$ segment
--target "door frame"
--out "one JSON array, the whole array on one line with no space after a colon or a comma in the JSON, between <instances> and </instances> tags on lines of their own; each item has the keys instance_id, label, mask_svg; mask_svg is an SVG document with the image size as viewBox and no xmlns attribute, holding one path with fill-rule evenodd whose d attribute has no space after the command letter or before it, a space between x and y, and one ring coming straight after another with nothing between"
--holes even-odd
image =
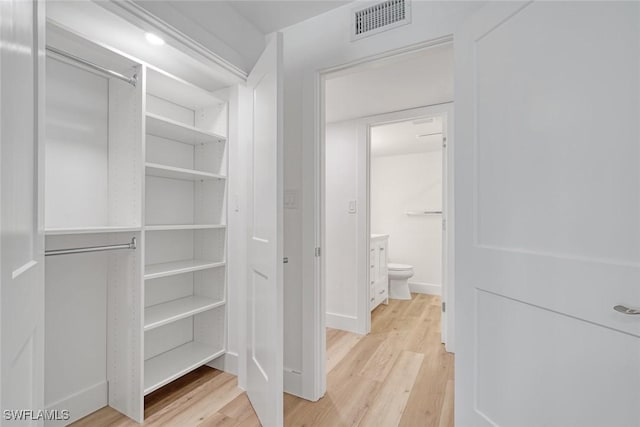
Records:
<instances>
[{"instance_id":1,"label":"door frame","mask_svg":"<svg viewBox=\"0 0 640 427\"><path fill-rule=\"evenodd\" d=\"M433 47L453 43L453 34L439 38L363 58L336 66L317 70L314 74L314 93L316 113L314 119L314 143L313 147L314 165L313 199L315 255L313 267L313 311L304 317L312 323L313 335L307 338L308 345L303 346L303 360L312 361L313 385L308 389L314 401L320 398L326 393L326 334L325 330L326 318L326 306L325 259L321 252L326 246L324 227L325 216L324 212L325 202L324 174L325 168L325 102L326 81L328 76L340 72L352 72L357 69L367 67L376 62L411 54ZM454 223L453 198L454 194L453 175L453 152L449 150L447 158L447 210L446 221L448 225L446 230L447 254L454 254L453 228ZM447 278L449 290L447 294L447 324L446 329L448 338L447 351L453 352L454 321L453 261L452 256L447 265ZM453 119L448 124L451 142L453 135ZM369 169L367 175L367 213L369 209L368 193ZM366 228L368 233L369 229L369 217ZM443 274L443 289L445 278ZM369 143L367 135L367 148ZM369 161L367 153L367 165ZM370 330L369 324L366 330Z\"/></svg>"},{"instance_id":2,"label":"door frame","mask_svg":"<svg viewBox=\"0 0 640 427\"><path fill-rule=\"evenodd\" d=\"M449 153L453 146L454 102L451 101L367 117L361 120L358 130L358 139L366 140L366 181L365 185L366 193L366 234L359 235L360 244L365 246L365 255L370 253L371 212L371 129L377 126L436 116L443 117L443 133L446 138L443 142L442 157L443 166L442 173L442 219L443 223L442 236L442 272L441 295L442 301L446 302L447 310L442 312L441 330L442 342L448 352L453 352L454 346L454 334L446 334L449 329L453 332L453 315L454 311L453 290L453 217L453 156ZM366 280L359 285L366 287L367 297L365 303L369 301L370 280L368 275L370 272L367 264L365 268L367 275ZM366 318L366 334L371 331L371 313L369 309ZM444 224L448 224L445 228Z\"/></svg>"}]
</instances>

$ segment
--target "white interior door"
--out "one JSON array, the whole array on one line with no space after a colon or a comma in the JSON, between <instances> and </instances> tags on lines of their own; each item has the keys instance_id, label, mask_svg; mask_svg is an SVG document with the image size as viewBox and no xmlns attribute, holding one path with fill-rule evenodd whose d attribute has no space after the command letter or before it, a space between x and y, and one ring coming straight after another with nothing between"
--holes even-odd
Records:
<instances>
[{"instance_id":1,"label":"white interior door","mask_svg":"<svg viewBox=\"0 0 640 427\"><path fill-rule=\"evenodd\" d=\"M35 82L43 82L38 71L43 62L42 38L44 10L41 3L30 0L0 1L0 209L1 231L0 261L0 350L0 400L2 411L0 425L36 425L37 414L24 411L43 409L44 392L43 379L44 356L43 343L44 321L43 237L39 230L40 210L38 160L38 145L43 99Z\"/></svg>"},{"instance_id":2,"label":"white interior door","mask_svg":"<svg viewBox=\"0 0 640 427\"><path fill-rule=\"evenodd\" d=\"M546 2L504 3L486 5L456 37L456 141L455 157L457 341L456 356L456 426L639 426L640 418L640 316L619 313L612 308L620 304L640 309L640 2Z\"/></svg>"},{"instance_id":3,"label":"white interior door","mask_svg":"<svg viewBox=\"0 0 640 427\"><path fill-rule=\"evenodd\" d=\"M247 288L247 393L262 425L266 427L277 427L283 424L283 257L282 245L283 219L282 213L283 197L282 130L282 87L281 78L282 48L282 37L279 32L269 43L248 78L248 86L251 91L253 118L252 166L250 184L248 262L249 270Z\"/></svg>"}]
</instances>

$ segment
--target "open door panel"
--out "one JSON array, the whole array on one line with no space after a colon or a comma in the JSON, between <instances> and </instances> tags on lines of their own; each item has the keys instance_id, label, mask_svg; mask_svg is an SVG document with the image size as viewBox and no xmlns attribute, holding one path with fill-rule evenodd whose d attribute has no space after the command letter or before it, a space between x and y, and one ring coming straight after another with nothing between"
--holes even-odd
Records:
<instances>
[{"instance_id":1,"label":"open door panel","mask_svg":"<svg viewBox=\"0 0 640 427\"><path fill-rule=\"evenodd\" d=\"M250 175L248 263L247 298L247 393L261 423L264 427L275 427L283 425L283 298L282 241L283 221L282 213L283 179L282 146L282 35L278 33L269 43L248 78L252 109L252 139Z\"/></svg>"}]
</instances>

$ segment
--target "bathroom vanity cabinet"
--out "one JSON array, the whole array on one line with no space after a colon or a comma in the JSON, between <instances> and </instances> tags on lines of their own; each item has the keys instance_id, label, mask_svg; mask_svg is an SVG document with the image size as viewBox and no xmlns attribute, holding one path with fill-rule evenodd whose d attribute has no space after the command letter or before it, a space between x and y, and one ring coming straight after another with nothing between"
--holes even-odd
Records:
<instances>
[{"instance_id":1,"label":"bathroom vanity cabinet","mask_svg":"<svg viewBox=\"0 0 640 427\"><path fill-rule=\"evenodd\" d=\"M373 310L381 303L388 304L389 287L388 270L387 266L388 262L387 256L388 250L388 245L389 235L382 235L372 234L370 242L370 271L369 275L370 281L370 291L369 295L370 301L370 309Z\"/></svg>"}]
</instances>

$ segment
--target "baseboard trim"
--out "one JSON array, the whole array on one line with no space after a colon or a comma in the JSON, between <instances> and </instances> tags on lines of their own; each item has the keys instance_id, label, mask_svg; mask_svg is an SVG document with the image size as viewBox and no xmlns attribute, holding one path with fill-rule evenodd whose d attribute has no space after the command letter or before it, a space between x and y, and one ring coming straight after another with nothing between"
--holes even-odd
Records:
<instances>
[{"instance_id":1,"label":"baseboard trim","mask_svg":"<svg viewBox=\"0 0 640 427\"><path fill-rule=\"evenodd\" d=\"M223 355L207 364L209 366L213 368L218 369L236 376L238 375L238 354L233 352L228 352Z\"/></svg>"},{"instance_id":2,"label":"baseboard trim","mask_svg":"<svg viewBox=\"0 0 640 427\"><path fill-rule=\"evenodd\" d=\"M286 367L284 369L284 392L300 397L303 395L302 390L302 373Z\"/></svg>"},{"instance_id":3,"label":"baseboard trim","mask_svg":"<svg viewBox=\"0 0 640 427\"><path fill-rule=\"evenodd\" d=\"M52 427L65 426L78 420L108 405L108 381L104 381L84 389L58 401L48 405L46 409L49 411L61 411L65 410L69 411L70 418L67 420L45 420L44 424L48 427Z\"/></svg>"},{"instance_id":4,"label":"baseboard trim","mask_svg":"<svg viewBox=\"0 0 640 427\"><path fill-rule=\"evenodd\" d=\"M344 315L335 313L327 312L326 315L326 327L361 334L358 328L358 319L356 316Z\"/></svg>"},{"instance_id":5,"label":"baseboard trim","mask_svg":"<svg viewBox=\"0 0 640 427\"><path fill-rule=\"evenodd\" d=\"M442 295L442 289L441 285L437 284L432 284L424 282L409 282L409 288L412 293L418 293L432 295Z\"/></svg>"}]
</instances>

